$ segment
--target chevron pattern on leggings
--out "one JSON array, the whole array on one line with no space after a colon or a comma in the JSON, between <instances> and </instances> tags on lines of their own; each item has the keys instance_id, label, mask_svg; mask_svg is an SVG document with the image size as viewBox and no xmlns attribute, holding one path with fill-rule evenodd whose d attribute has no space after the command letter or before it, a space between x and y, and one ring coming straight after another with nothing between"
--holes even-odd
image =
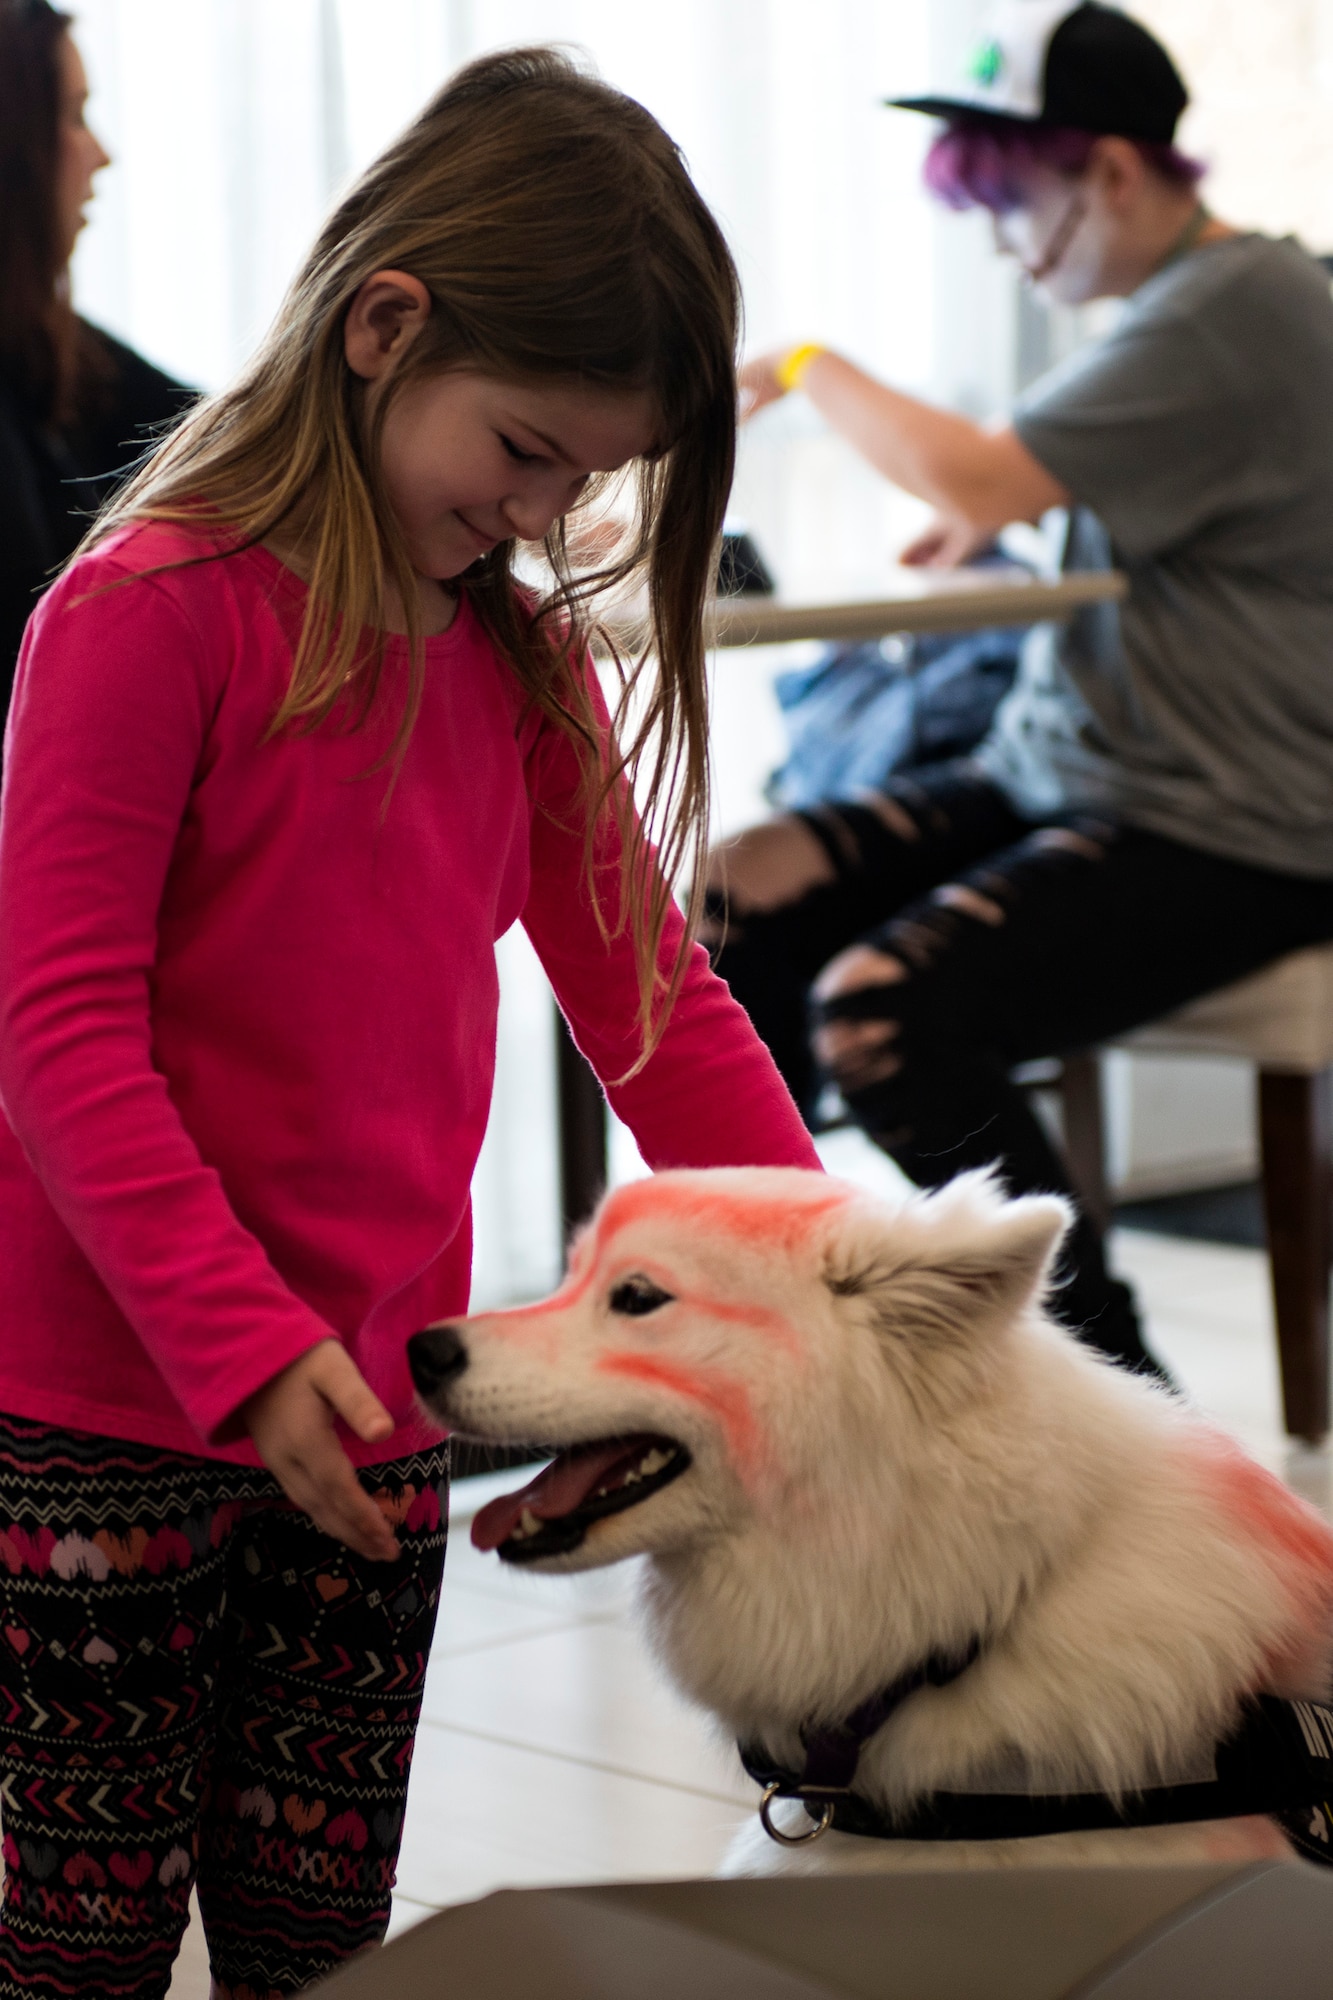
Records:
<instances>
[{"instance_id":1,"label":"chevron pattern on leggings","mask_svg":"<svg viewBox=\"0 0 1333 2000\"><path fill-rule=\"evenodd\" d=\"M292 1993L381 1937L387 1923L413 1743L442 1574L447 1518L448 1448L363 1471L362 1480L397 1529L403 1553L395 1565L367 1563L316 1529L262 1472L0 1416L0 1803L5 1871L0 1918L0 1997L164 1996L196 1877L219 2000L270 2000Z\"/></svg>"}]
</instances>

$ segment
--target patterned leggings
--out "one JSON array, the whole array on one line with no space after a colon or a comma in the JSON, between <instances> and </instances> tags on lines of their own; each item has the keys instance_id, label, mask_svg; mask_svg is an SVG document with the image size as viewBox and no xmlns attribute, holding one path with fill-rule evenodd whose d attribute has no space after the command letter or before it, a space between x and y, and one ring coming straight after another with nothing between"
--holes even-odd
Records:
<instances>
[{"instance_id":1,"label":"patterned leggings","mask_svg":"<svg viewBox=\"0 0 1333 2000\"><path fill-rule=\"evenodd\" d=\"M0 1774L5 1872L0 1929L0 1996L164 1996L196 1881L219 2000L277 2000L382 1938L388 1918L415 1730L442 1575L447 1519L448 1448L366 1470L361 1479L397 1528L403 1552L395 1566L367 1563L316 1529L263 1472L0 1416Z\"/></svg>"}]
</instances>

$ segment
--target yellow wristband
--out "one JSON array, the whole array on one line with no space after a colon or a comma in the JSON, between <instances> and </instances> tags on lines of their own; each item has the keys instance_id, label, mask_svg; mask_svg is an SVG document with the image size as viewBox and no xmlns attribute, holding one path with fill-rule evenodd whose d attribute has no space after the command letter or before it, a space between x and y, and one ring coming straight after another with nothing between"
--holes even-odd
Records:
<instances>
[{"instance_id":1,"label":"yellow wristband","mask_svg":"<svg viewBox=\"0 0 1333 2000\"><path fill-rule=\"evenodd\" d=\"M774 372L776 380L784 393L797 389L812 362L828 350L822 343L808 342L794 347L786 352L776 366Z\"/></svg>"}]
</instances>

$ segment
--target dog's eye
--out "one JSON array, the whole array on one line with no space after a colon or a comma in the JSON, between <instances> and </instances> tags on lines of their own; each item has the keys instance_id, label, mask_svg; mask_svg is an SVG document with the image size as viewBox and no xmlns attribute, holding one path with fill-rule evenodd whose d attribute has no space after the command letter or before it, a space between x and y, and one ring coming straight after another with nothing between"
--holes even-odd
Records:
<instances>
[{"instance_id":1,"label":"dog's eye","mask_svg":"<svg viewBox=\"0 0 1333 2000\"><path fill-rule=\"evenodd\" d=\"M628 1316L645 1316L672 1302L672 1296L642 1274L634 1274L621 1281L611 1292L609 1302L611 1311Z\"/></svg>"}]
</instances>

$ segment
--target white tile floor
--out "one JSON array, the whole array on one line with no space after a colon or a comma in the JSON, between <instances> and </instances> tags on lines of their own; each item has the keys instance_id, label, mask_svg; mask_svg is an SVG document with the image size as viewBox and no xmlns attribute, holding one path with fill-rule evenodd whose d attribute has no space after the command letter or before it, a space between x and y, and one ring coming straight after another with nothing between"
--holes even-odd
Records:
<instances>
[{"instance_id":1,"label":"white tile floor","mask_svg":"<svg viewBox=\"0 0 1333 2000\"><path fill-rule=\"evenodd\" d=\"M728 1750L661 1680L633 1628L630 1575L616 1571L574 1580L526 1578L471 1550L465 1522L478 1500L459 1489L438 1635L415 1762L394 1919L399 1930L444 1905L512 1885L710 1874L752 1796ZM1258 1253L1123 1233L1115 1245L1119 1267L1139 1288L1154 1345L1197 1402L1234 1430L1252 1451L1327 1510L1331 1496L1329 1455L1290 1446L1282 1437L1265 1262ZM207 1970L196 1924L178 1966L172 2000L206 2000ZM859 1153L857 1140L841 1137L830 1151L829 1166L849 1176L883 1180L887 1164ZM522 1475L499 1475L503 1487Z\"/></svg>"}]
</instances>

